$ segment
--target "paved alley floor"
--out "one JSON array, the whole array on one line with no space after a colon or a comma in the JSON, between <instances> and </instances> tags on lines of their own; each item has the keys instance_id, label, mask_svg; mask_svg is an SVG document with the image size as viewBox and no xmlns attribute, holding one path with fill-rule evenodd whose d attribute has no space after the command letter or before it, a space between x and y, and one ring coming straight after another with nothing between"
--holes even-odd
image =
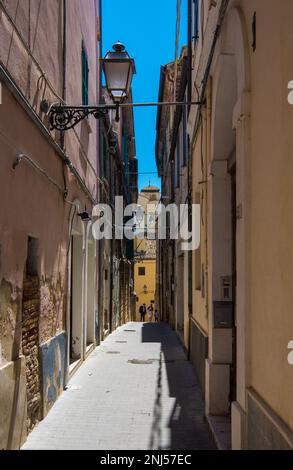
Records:
<instances>
[{"instance_id":1,"label":"paved alley floor","mask_svg":"<svg viewBox=\"0 0 293 470\"><path fill-rule=\"evenodd\" d=\"M204 409L199 385L192 366L187 360L182 347L174 332L164 323L155 324L129 323L114 331L88 358L71 379L66 390L57 401L45 419L39 423L30 435L23 449L42 449L135 450L144 449L200 450L215 449L207 424L204 419Z\"/></svg>"}]
</instances>

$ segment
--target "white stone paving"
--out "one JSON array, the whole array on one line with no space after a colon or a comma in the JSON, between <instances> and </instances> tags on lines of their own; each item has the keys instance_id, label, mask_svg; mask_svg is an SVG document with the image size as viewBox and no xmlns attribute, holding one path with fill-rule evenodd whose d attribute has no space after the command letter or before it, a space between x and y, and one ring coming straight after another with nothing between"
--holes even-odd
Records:
<instances>
[{"instance_id":1,"label":"white stone paving","mask_svg":"<svg viewBox=\"0 0 293 470\"><path fill-rule=\"evenodd\" d=\"M23 448L33 450L43 449L126 450L170 449L179 450L213 449L214 445L204 417L204 408L198 383L192 366L187 360L184 352L174 332L165 323L156 324L128 323L115 331L95 350L78 370L68 384L68 388L57 401L45 419L39 423L29 436Z\"/></svg>"}]
</instances>

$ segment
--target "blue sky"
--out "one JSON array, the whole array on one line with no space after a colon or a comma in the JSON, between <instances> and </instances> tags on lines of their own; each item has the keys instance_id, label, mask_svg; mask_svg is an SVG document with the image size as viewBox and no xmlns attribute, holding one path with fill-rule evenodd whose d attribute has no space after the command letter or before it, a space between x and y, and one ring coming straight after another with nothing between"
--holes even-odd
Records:
<instances>
[{"instance_id":1,"label":"blue sky","mask_svg":"<svg viewBox=\"0 0 293 470\"><path fill-rule=\"evenodd\" d=\"M102 0L102 12L103 56L118 39L126 46L131 57L135 59L137 73L133 81L133 102L142 102L157 101L160 71L160 66L174 60L175 52L176 0L150 0L146 1L136 0ZM157 107L153 108L135 108L136 153L139 163L139 172L156 172L155 153L156 121ZM181 16L180 53L181 47L187 43L187 0L182 0ZM160 186L160 181L156 175L139 175L139 188L150 184Z\"/></svg>"}]
</instances>

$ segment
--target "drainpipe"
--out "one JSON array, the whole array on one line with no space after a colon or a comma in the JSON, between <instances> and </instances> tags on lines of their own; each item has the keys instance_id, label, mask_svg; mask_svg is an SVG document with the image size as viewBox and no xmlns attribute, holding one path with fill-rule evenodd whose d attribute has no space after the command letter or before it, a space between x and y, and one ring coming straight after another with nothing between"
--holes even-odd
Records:
<instances>
[{"instance_id":1,"label":"drainpipe","mask_svg":"<svg viewBox=\"0 0 293 470\"><path fill-rule=\"evenodd\" d=\"M99 81L98 98L99 102L101 102L102 90L102 70L101 61L103 48L102 33L102 0L98 0L98 9L99 19L100 37L98 54L99 64L98 72L99 74Z\"/></svg>"},{"instance_id":2,"label":"drainpipe","mask_svg":"<svg viewBox=\"0 0 293 470\"><path fill-rule=\"evenodd\" d=\"M83 233L82 256L82 294L81 329L80 347L81 349L81 360L84 361L86 354L86 345L85 347L86 339L86 317L87 313L86 311L87 303L87 299L86 295L87 291L87 261L88 263L87 254L87 231L88 222L82 222L83 228Z\"/></svg>"},{"instance_id":3,"label":"drainpipe","mask_svg":"<svg viewBox=\"0 0 293 470\"><path fill-rule=\"evenodd\" d=\"M104 317L103 304L104 265L102 254L104 253L103 246L103 240L96 241L96 248L97 252L96 254L97 266L96 271L97 275L96 284L97 293L96 304L97 306L95 314L95 336L96 344L99 345L103 338L103 329L104 331L103 322ZM102 57L102 0L98 0L97 4L100 30L100 40L98 43L98 62L97 66L98 78L98 86L97 90L98 96L98 103L101 103L102 89L102 70L100 58ZM97 168L98 176L100 176L101 148L101 124L99 120L97 122ZM101 183L98 181L96 196L97 202L101 202Z\"/></svg>"},{"instance_id":4,"label":"drainpipe","mask_svg":"<svg viewBox=\"0 0 293 470\"><path fill-rule=\"evenodd\" d=\"M187 101L190 103L192 100L192 0L188 0L188 67L187 88ZM188 111L190 110L190 106L188 106Z\"/></svg>"},{"instance_id":5,"label":"drainpipe","mask_svg":"<svg viewBox=\"0 0 293 470\"><path fill-rule=\"evenodd\" d=\"M113 266L113 251L114 253L113 246L113 238L110 242L110 273L109 286L110 290L109 295L109 333L112 333L113 329L113 291L114 285Z\"/></svg>"},{"instance_id":6,"label":"drainpipe","mask_svg":"<svg viewBox=\"0 0 293 470\"><path fill-rule=\"evenodd\" d=\"M114 268L113 265L114 257L115 239L113 235L114 235L114 227L112 224L112 238L110 241L110 276L109 283L110 281L109 310L109 329L110 333L112 332L113 328L112 329L113 317L113 297L114 279L113 272ZM114 186L113 170L114 172L113 165L113 157L111 153L109 154L110 158L109 171L109 177L110 187L111 189L113 184ZM109 203L113 206L115 201L111 200L112 191L110 189L110 193L108 196L108 203Z\"/></svg>"}]
</instances>

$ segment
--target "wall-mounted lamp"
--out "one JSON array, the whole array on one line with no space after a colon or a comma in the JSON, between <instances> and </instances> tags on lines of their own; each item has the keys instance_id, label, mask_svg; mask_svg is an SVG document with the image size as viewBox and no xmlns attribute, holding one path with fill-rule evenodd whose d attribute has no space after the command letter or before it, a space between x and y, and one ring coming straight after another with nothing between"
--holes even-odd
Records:
<instances>
[{"instance_id":1,"label":"wall-mounted lamp","mask_svg":"<svg viewBox=\"0 0 293 470\"><path fill-rule=\"evenodd\" d=\"M122 43L119 41L113 45L113 51L109 51L102 61L106 82L106 86L114 104L101 104L97 106L69 106L61 104L51 106L45 99L41 104L41 110L49 115L50 119L50 124L51 130L66 131L71 129L88 116L92 115L97 119L103 118L107 114L109 110L116 110L116 121L119 121L119 106L129 95L133 76L136 72L134 60L130 57Z\"/></svg>"},{"instance_id":2,"label":"wall-mounted lamp","mask_svg":"<svg viewBox=\"0 0 293 470\"><path fill-rule=\"evenodd\" d=\"M111 96L114 103L119 105L130 93L133 76L136 72L134 60L131 59L124 46L119 40L118 42L113 45L113 51L108 52L103 60L103 66L106 82L106 86Z\"/></svg>"},{"instance_id":3,"label":"wall-mounted lamp","mask_svg":"<svg viewBox=\"0 0 293 470\"><path fill-rule=\"evenodd\" d=\"M85 211L77 214L81 219L83 222L87 222L91 221L91 217L86 210Z\"/></svg>"}]
</instances>

